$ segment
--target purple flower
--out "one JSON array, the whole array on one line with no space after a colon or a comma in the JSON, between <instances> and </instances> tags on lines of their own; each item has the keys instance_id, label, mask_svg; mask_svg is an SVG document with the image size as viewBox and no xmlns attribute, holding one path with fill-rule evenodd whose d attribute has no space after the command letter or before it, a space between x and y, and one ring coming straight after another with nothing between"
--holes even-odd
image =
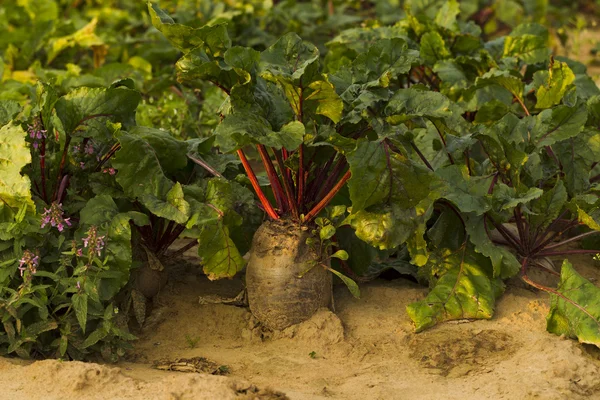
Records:
<instances>
[{"instance_id":1,"label":"purple flower","mask_svg":"<svg viewBox=\"0 0 600 400\"><path fill-rule=\"evenodd\" d=\"M80 281L77 281L76 285L77 289L81 289Z\"/></svg>"},{"instance_id":2,"label":"purple flower","mask_svg":"<svg viewBox=\"0 0 600 400\"><path fill-rule=\"evenodd\" d=\"M20 262L18 269L20 270L20 275L22 278L24 274L27 270L32 275L36 274L39 264L39 256L28 250L25 250L21 259L19 260Z\"/></svg>"},{"instance_id":3,"label":"purple flower","mask_svg":"<svg viewBox=\"0 0 600 400\"><path fill-rule=\"evenodd\" d=\"M41 140L42 138L46 138L46 136L47 130L43 129L42 123L40 119L38 118L33 121L33 125L28 125L28 132L31 139L34 139L33 144L34 149L38 149L39 148L39 144L36 140Z\"/></svg>"},{"instance_id":4,"label":"purple flower","mask_svg":"<svg viewBox=\"0 0 600 400\"><path fill-rule=\"evenodd\" d=\"M70 227L71 225L70 218L64 218L64 214L61 203L53 202L49 208L45 208L42 217L41 228L43 228L48 224L52 226L57 228L60 233L64 230L65 225Z\"/></svg>"},{"instance_id":5,"label":"purple flower","mask_svg":"<svg viewBox=\"0 0 600 400\"><path fill-rule=\"evenodd\" d=\"M90 155L94 153L94 148L91 142L87 142L85 146L85 153L89 154Z\"/></svg>"},{"instance_id":6,"label":"purple flower","mask_svg":"<svg viewBox=\"0 0 600 400\"><path fill-rule=\"evenodd\" d=\"M91 226L86 233L87 236L82 239L84 247L88 249L88 257L91 257L96 254L101 257L101 253L105 246L104 240L105 236L99 236L97 230L97 226Z\"/></svg>"}]
</instances>

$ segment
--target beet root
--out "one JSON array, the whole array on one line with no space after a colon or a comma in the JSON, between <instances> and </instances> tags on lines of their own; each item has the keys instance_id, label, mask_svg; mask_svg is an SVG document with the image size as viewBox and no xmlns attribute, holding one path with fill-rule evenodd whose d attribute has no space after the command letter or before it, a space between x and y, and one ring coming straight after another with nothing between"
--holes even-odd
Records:
<instances>
[{"instance_id":1,"label":"beet root","mask_svg":"<svg viewBox=\"0 0 600 400\"><path fill-rule=\"evenodd\" d=\"M279 220L264 222L254 236L246 273L246 281L250 310L259 321L268 328L280 330L308 319L320 308L329 306L332 298L332 275L323 266L314 264L324 258L318 252L318 245L307 245L306 240L311 236L310 232L289 221ZM328 259L324 264L329 266Z\"/></svg>"}]
</instances>

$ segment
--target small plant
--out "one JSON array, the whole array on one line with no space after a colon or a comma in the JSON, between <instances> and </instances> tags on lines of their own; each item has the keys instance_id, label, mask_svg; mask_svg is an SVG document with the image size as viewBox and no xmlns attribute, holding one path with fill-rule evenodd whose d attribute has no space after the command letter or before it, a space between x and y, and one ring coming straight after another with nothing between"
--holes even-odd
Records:
<instances>
[{"instance_id":1,"label":"small plant","mask_svg":"<svg viewBox=\"0 0 600 400\"><path fill-rule=\"evenodd\" d=\"M219 374L225 375L230 373L231 371L229 366L225 365L222 365L218 367Z\"/></svg>"},{"instance_id":2,"label":"small plant","mask_svg":"<svg viewBox=\"0 0 600 400\"><path fill-rule=\"evenodd\" d=\"M312 359L316 359L317 357L317 353L315 351L311 351L309 354L309 357Z\"/></svg>"},{"instance_id":3,"label":"small plant","mask_svg":"<svg viewBox=\"0 0 600 400\"><path fill-rule=\"evenodd\" d=\"M197 343L199 342L200 338L199 336L193 337L188 334L186 334L185 337L185 339L189 348L192 349L196 348Z\"/></svg>"}]
</instances>

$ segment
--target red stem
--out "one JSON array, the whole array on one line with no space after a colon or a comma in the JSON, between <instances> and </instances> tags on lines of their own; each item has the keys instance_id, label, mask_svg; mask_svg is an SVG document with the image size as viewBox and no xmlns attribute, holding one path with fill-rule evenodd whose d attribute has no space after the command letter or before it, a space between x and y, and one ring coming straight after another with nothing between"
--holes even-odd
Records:
<instances>
[{"instance_id":1,"label":"red stem","mask_svg":"<svg viewBox=\"0 0 600 400\"><path fill-rule=\"evenodd\" d=\"M594 322L599 323L598 319L591 314L583 307L556 290L539 284L532 281L527 275L527 269L528 261L527 257L523 259L521 267L521 276L522 280L534 287L538 289L555 295L561 298L565 301L568 302L580 310L591 318Z\"/></svg>"},{"instance_id":2,"label":"red stem","mask_svg":"<svg viewBox=\"0 0 600 400\"><path fill-rule=\"evenodd\" d=\"M276 171L274 166L264 145L259 144L257 147L270 182L272 190L278 206L280 212L285 212L285 208L286 203L284 200L284 195L283 190Z\"/></svg>"},{"instance_id":3,"label":"red stem","mask_svg":"<svg viewBox=\"0 0 600 400\"><path fill-rule=\"evenodd\" d=\"M95 170L95 171L99 171L104 164L118 151L121 147L120 143L115 143L111 148L101 159Z\"/></svg>"},{"instance_id":4,"label":"red stem","mask_svg":"<svg viewBox=\"0 0 600 400\"><path fill-rule=\"evenodd\" d=\"M337 162L331 174L327 179L323 185L318 191L314 199L319 199L322 193L326 193L330 191L334 183L338 178L344 168L347 164L346 158L340 158Z\"/></svg>"},{"instance_id":5,"label":"red stem","mask_svg":"<svg viewBox=\"0 0 600 400\"><path fill-rule=\"evenodd\" d=\"M507 240L507 242L512 244L516 249L522 252L523 252L523 248L518 239L512 233L502 226L502 224L497 223L495 220L488 215L486 215L486 216L503 237Z\"/></svg>"},{"instance_id":6,"label":"red stem","mask_svg":"<svg viewBox=\"0 0 600 400\"><path fill-rule=\"evenodd\" d=\"M513 213L521 241L521 243L526 253L528 254L530 249L530 244L528 240L528 235L525 228L523 224L522 215L520 211L520 206L517 206L513 211Z\"/></svg>"},{"instance_id":7,"label":"red stem","mask_svg":"<svg viewBox=\"0 0 600 400\"><path fill-rule=\"evenodd\" d=\"M573 237L563 241L544 248L544 251L553 249L564 245L571 242L576 241L583 238L591 235L600 233L600 231L590 231Z\"/></svg>"},{"instance_id":8,"label":"red stem","mask_svg":"<svg viewBox=\"0 0 600 400\"><path fill-rule=\"evenodd\" d=\"M352 175L349 169L340 180L325 197L314 206L304 218L304 222L308 222L312 220L316 216L317 216L324 207L326 207L333 198L345 184Z\"/></svg>"},{"instance_id":9,"label":"red stem","mask_svg":"<svg viewBox=\"0 0 600 400\"><path fill-rule=\"evenodd\" d=\"M304 157L303 144L301 144L299 150L299 165L298 174L296 178L297 182L296 186L297 188L297 203L299 208L303 207L304 193L304 186L305 182L304 181L305 176L304 171Z\"/></svg>"},{"instance_id":10,"label":"red stem","mask_svg":"<svg viewBox=\"0 0 600 400\"><path fill-rule=\"evenodd\" d=\"M573 228L578 225L580 225L578 221L574 220L565 227L562 231L556 232L555 232L545 240L543 241L532 250L532 253L534 253L541 250L550 243L558 237L560 237L569 230ZM540 237L539 241L541 241L545 236L546 238L546 233Z\"/></svg>"},{"instance_id":11,"label":"red stem","mask_svg":"<svg viewBox=\"0 0 600 400\"><path fill-rule=\"evenodd\" d=\"M62 178L63 171L65 166L69 147L71 139L71 136L68 136L65 141L65 145L63 151L57 176L56 189L53 195L53 201L57 199L58 193L58 192ZM44 189L45 191L45 186Z\"/></svg>"},{"instance_id":12,"label":"red stem","mask_svg":"<svg viewBox=\"0 0 600 400\"><path fill-rule=\"evenodd\" d=\"M250 165L242 149L238 149L237 153L243 165L247 175L250 180L253 187L258 197L266 212L271 218L275 220L279 219L278 215L273 208L261 189L255 174Z\"/></svg>"},{"instance_id":13,"label":"red stem","mask_svg":"<svg viewBox=\"0 0 600 400\"><path fill-rule=\"evenodd\" d=\"M184 254L187 251L197 245L198 245L198 240L196 239L192 239L189 243L178 249L168 254L169 258L173 258L172 259Z\"/></svg>"},{"instance_id":14,"label":"red stem","mask_svg":"<svg viewBox=\"0 0 600 400\"><path fill-rule=\"evenodd\" d=\"M574 249L576 250L553 251L547 252L544 251L537 254L536 253L536 257L560 256L565 255L586 254L596 254L600 253L600 249L596 250L595 250Z\"/></svg>"},{"instance_id":15,"label":"red stem","mask_svg":"<svg viewBox=\"0 0 600 400\"><path fill-rule=\"evenodd\" d=\"M317 175L316 178L311 181L306 192L306 196L307 201L314 201L318 191L322 185L324 180L328 173L335 158L336 154L334 154L326 163L320 170Z\"/></svg>"},{"instance_id":16,"label":"red stem","mask_svg":"<svg viewBox=\"0 0 600 400\"><path fill-rule=\"evenodd\" d=\"M41 180L42 192L43 198L46 203L48 203L47 193L46 186L45 160L45 149L46 145L45 138L46 137L42 136L42 139L40 151L40 166Z\"/></svg>"},{"instance_id":17,"label":"red stem","mask_svg":"<svg viewBox=\"0 0 600 400\"><path fill-rule=\"evenodd\" d=\"M432 171L434 171L433 167L431 165L422 153L418 148L415 143L411 141L411 146L415 152L416 152L419 157L427 167L429 169Z\"/></svg>"},{"instance_id":18,"label":"red stem","mask_svg":"<svg viewBox=\"0 0 600 400\"><path fill-rule=\"evenodd\" d=\"M289 210L291 210L293 218L297 220L299 217L298 208L296 203L294 194L293 189L293 184L291 178L288 173L288 171L284 164L282 157L276 150L273 150L277 162L280 170L285 191L286 199L288 204Z\"/></svg>"}]
</instances>

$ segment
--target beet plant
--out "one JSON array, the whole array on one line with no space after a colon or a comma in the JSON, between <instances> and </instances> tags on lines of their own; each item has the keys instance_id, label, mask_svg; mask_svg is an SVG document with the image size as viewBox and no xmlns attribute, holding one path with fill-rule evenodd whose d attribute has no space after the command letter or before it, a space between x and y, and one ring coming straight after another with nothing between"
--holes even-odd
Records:
<instances>
[{"instance_id":1,"label":"beet plant","mask_svg":"<svg viewBox=\"0 0 600 400\"><path fill-rule=\"evenodd\" d=\"M336 76L347 76L347 66L336 67L336 57L355 53L357 60L366 50L366 43L373 49L382 36L404 38L419 54L418 64L413 66L404 88L398 90L387 104L381 102L372 91L363 97L374 101L360 111L383 138L385 156L370 158L387 160L395 154L424 167L430 172L421 174L422 187L427 186L433 208L416 207L432 214L406 242L414 264L418 265L421 278L429 282L432 290L425 299L409 306L408 312L419 331L445 320L465 318L492 318L495 300L503 291L503 280L518 274L528 283L551 294L552 306L548 319L548 330L598 344L598 289L576 273L568 262L564 263L558 288L549 288L534 282L527 275L529 268L547 265L542 260L549 257L599 253L599 249L573 249L566 246L599 232L598 163L600 157L597 104L600 91L587 75L582 64L549 54L547 29L537 24L522 24L506 36L484 43L478 25L458 19L459 10L457 2L447 2L432 19L423 14L411 16L390 28L356 29L343 32L330 42L331 82L337 83ZM406 219L399 213L391 218L397 224L403 225ZM411 180L397 174L399 185L407 185ZM357 230L357 234L374 245L378 244ZM573 228L581 229L578 234L568 235ZM411 197L426 198L411 190Z\"/></svg>"},{"instance_id":2,"label":"beet plant","mask_svg":"<svg viewBox=\"0 0 600 400\"><path fill-rule=\"evenodd\" d=\"M346 259L348 254L344 250L328 253L338 226L349 225L358 236L384 249L395 249L405 241L420 223L425 223L428 212L418 212L413 206L419 205L427 210L433 203L426 178L431 172L393 152L391 144L378 135L378 123L362 117L375 102L389 103L390 109L401 111L401 102L394 103L394 91L401 87L418 55L400 38L383 40L348 65L348 70L339 76L324 74L319 49L292 33L286 34L263 52L233 45L223 24L193 28L176 23L158 7L149 6L153 22L184 54L177 64L179 80L190 85L211 82L229 96L221 108L222 121L215 130L215 144L225 153L237 152L259 200L259 205L270 219L255 234L246 275L250 309L267 326L280 329L306 319L320 307L329 304L331 295L331 272L340 277L356 295L356 284L328 264L330 257ZM246 153L254 147L263 164L268 187L265 191ZM394 213L405 216L406 224L395 224ZM338 205L326 213L323 209L333 201ZM347 184L348 190L344 196L339 195ZM407 181L399 185L397 175ZM376 66L372 62L379 57L383 58ZM350 205L348 218L342 217Z\"/></svg>"},{"instance_id":3,"label":"beet plant","mask_svg":"<svg viewBox=\"0 0 600 400\"><path fill-rule=\"evenodd\" d=\"M348 224L357 238L384 252L405 245L421 279L430 283L431 291L426 298L407 307L418 332L446 319L491 318L506 279L520 274L523 280L552 295L548 330L598 344L598 289L575 272L567 261L563 265L560 286L551 289L530 280L528 269L546 266L545 258L600 251L567 247L580 239L597 234L599 230L598 163L600 159L597 103L600 92L579 62L552 56L548 47L549 34L545 27L532 23L519 25L508 35L484 42L480 26L459 16L459 3L451 1L441 4L438 12L406 12L406 18L389 27L364 27L345 30L326 44L328 52L321 60L316 49L293 34L287 34L261 53L232 44L223 25L193 28L177 24L156 7L150 7L153 22L184 54L177 64L179 80L191 85L209 81L229 96L221 108L222 121L215 131L215 142L223 152L237 152L263 208L270 219L255 238L247 273L251 310L267 323L280 328L296 320L287 315L282 296L297 270L268 289L254 281L266 268L258 259L278 253L291 260L273 268L292 270L293 259L305 264L306 258L277 236L284 232L312 230L311 224L330 201L347 206L347 214L325 232ZM270 189L261 183L245 153L253 145L262 159ZM326 302L320 288L307 315ZM295 239L299 249L305 239ZM328 258L317 254L307 258ZM575 227L581 231L568 236Z\"/></svg>"}]
</instances>

